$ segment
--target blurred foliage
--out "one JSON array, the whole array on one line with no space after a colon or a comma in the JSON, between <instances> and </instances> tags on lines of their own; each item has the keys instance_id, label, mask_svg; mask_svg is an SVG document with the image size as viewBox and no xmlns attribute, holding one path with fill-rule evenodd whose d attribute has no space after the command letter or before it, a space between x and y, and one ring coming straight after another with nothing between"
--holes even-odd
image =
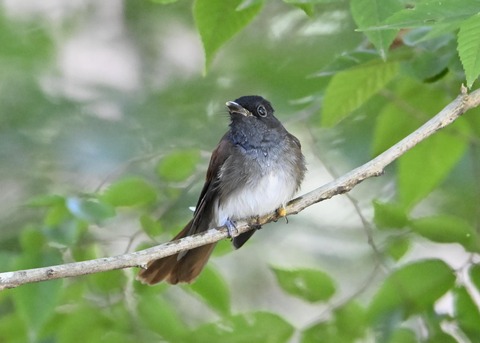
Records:
<instances>
[{"instance_id":1,"label":"blurred foliage","mask_svg":"<svg viewBox=\"0 0 480 343\"><path fill-rule=\"evenodd\" d=\"M229 123L222 104L243 94L262 94L274 104L280 119L300 137L309 158L343 172L382 152L424 123L458 95L461 83L476 89L480 72L480 21L478 0L286 0L282 2L259 0L173 0L85 2L5 2L0 13L0 176L2 203L0 210L0 263L3 271L31 268L113 255L165 241L188 221L212 150ZM351 193L360 220L351 231L346 223L329 231L320 218L305 212L294 218L288 230L269 228L257 233L258 239L233 254L227 242L219 242L215 256L194 285L146 287L133 280L134 270L119 271L23 286L0 293L0 342L219 342L479 342L480 252L480 109L476 109L410 151L388 168L382 186L366 180L368 192ZM343 224L351 214L339 207L334 214ZM332 232L346 234L332 245ZM356 252L351 243L359 241L364 253ZM321 174L309 160L311 175ZM272 259L272 249L282 250Z\"/></svg>"}]
</instances>

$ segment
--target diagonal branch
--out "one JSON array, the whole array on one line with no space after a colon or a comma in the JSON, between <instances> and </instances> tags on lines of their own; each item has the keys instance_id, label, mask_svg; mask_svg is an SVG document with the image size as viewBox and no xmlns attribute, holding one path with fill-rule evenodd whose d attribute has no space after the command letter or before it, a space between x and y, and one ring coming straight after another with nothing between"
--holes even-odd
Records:
<instances>
[{"instance_id":1,"label":"diagonal branch","mask_svg":"<svg viewBox=\"0 0 480 343\"><path fill-rule=\"evenodd\" d=\"M413 147L433 134L440 129L446 127L467 111L480 105L480 89L468 94L466 88L462 86L462 91L460 95L435 116L418 129L393 146L389 149L372 160L340 177L318 188L291 201L286 209L288 215L293 215L316 203L347 192L364 180L368 178L381 175L387 166ZM228 237L228 233L226 227L220 227L199 234L163 244L144 250L116 256L40 268L0 273L0 289L13 288L24 284L55 279L77 276L113 270L134 267L144 267L151 260L161 258L175 254L179 252L219 241ZM279 219L279 214L273 212L250 224L264 224ZM249 221L238 221L237 226L237 235L250 230Z\"/></svg>"}]
</instances>

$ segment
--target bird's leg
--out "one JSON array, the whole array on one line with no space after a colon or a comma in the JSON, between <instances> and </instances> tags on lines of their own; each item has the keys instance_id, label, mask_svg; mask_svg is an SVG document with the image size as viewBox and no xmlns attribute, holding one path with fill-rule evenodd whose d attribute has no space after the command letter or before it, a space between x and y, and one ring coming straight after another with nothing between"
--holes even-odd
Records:
<instances>
[{"instance_id":1,"label":"bird's leg","mask_svg":"<svg viewBox=\"0 0 480 343\"><path fill-rule=\"evenodd\" d=\"M288 221L287 212L284 206L282 206L276 210L277 213L279 217L283 217L285 218L287 225L288 223Z\"/></svg>"},{"instance_id":2,"label":"bird's leg","mask_svg":"<svg viewBox=\"0 0 480 343\"><path fill-rule=\"evenodd\" d=\"M238 231L234 222L229 218L228 218L225 223L225 225L227 228L229 238L232 238L237 236L238 235Z\"/></svg>"}]
</instances>

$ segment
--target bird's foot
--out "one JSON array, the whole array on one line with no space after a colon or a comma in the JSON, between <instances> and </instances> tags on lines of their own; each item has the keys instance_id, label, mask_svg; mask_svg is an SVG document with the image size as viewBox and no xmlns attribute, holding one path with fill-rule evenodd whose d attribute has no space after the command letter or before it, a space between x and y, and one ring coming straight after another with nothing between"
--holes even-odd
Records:
<instances>
[{"instance_id":1,"label":"bird's foot","mask_svg":"<svg viewBox=\"0 0 480 343\"><path fill-rule=\"evenodd\" d=\"M238 231L236 227L235 222L229 219L226 220L225 225L227 228L229 238L233 238L237 236L238 235Z\"/></svg>"},{"instance_id":2,"label":"bird's foot","mask_svg":"<svg viewBox=\"0 0 480 343\"><path fill-rule=\"evenodd\" d=\"M285 207L281 206L283 207L278 208L277 211L276 211L279 217L284 217L286 221L287 225L288 223L288 221L287 212L285 208Z\"/></svg>"}]
</instances>

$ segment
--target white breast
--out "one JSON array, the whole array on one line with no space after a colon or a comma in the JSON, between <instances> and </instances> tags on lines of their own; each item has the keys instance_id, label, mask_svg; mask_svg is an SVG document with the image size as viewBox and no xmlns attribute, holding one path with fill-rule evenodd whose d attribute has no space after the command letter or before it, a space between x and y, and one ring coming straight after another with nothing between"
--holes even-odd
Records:
<instances>
[{"instance_id":1,"label":"white breast","mask_svg":"<svg viewBox=\"0 0 480 343\"><path fill-rule=\"evenodd\" d=\"M238 185L239 190L231 195L218 205L217 216L217 225L224 225L227 219L234 220L244 219L255 216L262 216L286 204L293 196L296 190L296 185L287 173L277 170L272 170L251 184Z\"/></svg>"}]
</instances>

